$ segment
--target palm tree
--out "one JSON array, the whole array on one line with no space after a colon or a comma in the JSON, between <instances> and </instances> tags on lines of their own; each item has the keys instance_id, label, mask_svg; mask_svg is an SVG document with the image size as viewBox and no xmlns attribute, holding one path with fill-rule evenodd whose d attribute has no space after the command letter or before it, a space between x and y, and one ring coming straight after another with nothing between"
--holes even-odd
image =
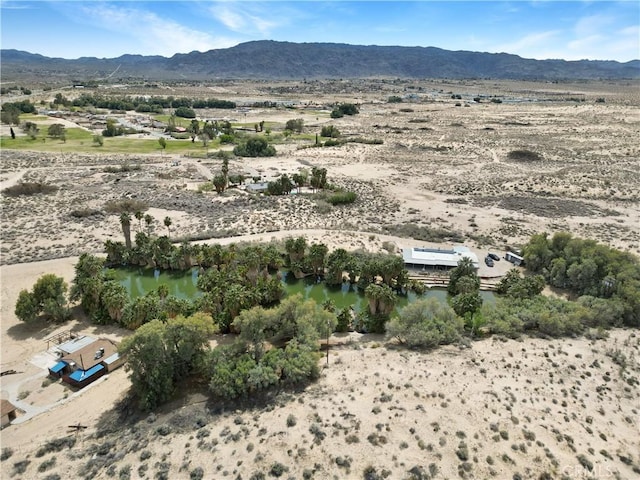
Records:
<instances>
[{"instance_id":1,"label":"palm tree","mask_svg":"<svg viewBox=\"0 0 640 480\"><path fill-rule=\"evenodd\" d=\"M147 233L149 235L151 235L152 224L154 219L153 218L150 214L146 214L144 217L145 223L146 223Z\"/></svg>"},{"instance_id":2,"label":"palm tree","mask_svg":"<svg viewBox=\"0 0 640 480\"><path fill-rule=\"evenodd\" d=\"M110 319L120 324L122 318L123 310L129 299L127 292L125 287L114 281L108 281L110 282L105 282L101 293L101 301L108 314Z\"/></svg>"},{"instance_id":3,"label":"palm tree","mask_svg":"<svg viewBox=\"0 0 640 480\"><path fill-rule=\"evenodd\" d=\"M260 272L261 263L261 259L262 253L259 248L255 247L246 247L242 252L242 263L246 268L246 276L250 283L255 286L257 282L259 272Z\"/></svg>"},{"instance_id":4,"label":"palm tree","mask_svg":"<svg viewBox=\"0 0 640 480\"><path fill-rule=\"evenodd\" d=\"M285 244L285 249L289 256L291 262L299 261L303 259L307 244L305 237L299 237L295 238L291 237L286 239Z\"/></svg>"},{"instance_id":5,"label":"palm tree","mask_svg":"<svg viewBox=\"0 0 640 480\"><path fill-rule=\"evenodd\" d=\"M372 283L366 287L364 292L369 304L369 310L372 315L387 315L392 311L396 301L396 295L390 287L384 284L380 285Z\"/></svg>"},{"instance_id":6,"label":"palm tree","mask_svg":"<svg viewBox=\"0 0 640 480\"><path fill-rule=\"evenodd\" d=\"M144 217L144 214L140 211L136 211L134 215L137 220L138 220L139 224L139 231L142 231L142 221Z\"/></svg>"},{"instance_id":7,"label":"palm tree","mask_svg":"<svg viewBox=\"0 0 640 480\"><path fill-rule=\"evenodd\" d=\"M464 277L468 277L477 278L477 271L469 257L462 257L455 268L451 270L449 278L448 293L451 295L456 295L458 292L459 294L457 284L460 279ZM477 279L479 285L479 278L478 280Z\"/></svg>"},{"instance_id":8,"label":"palm tree","mask_svg":"<svg viewBox=\"0 0 640 480\"><path fill-rule=\"evenodd\" d=\"M324 244L315 244L311 245L308 257L312 267L315 275L324 275L324 265L326 256L328 252L328 247Z\"/></svg>"},{"instance_id":9,"label":"palm tree","mask_svg":"<svg viewBox=\"0 0 640 480\"><path fill-rule=\"evenodd\" d=\"M236 317L242 309L248 308L254 303L255 297L254 293L246 287L240 284L231 284L227 289L224 295L224 305L232 319Z\"/></svg>"},{"instance_id":10,"label":"palm tree","mask_svg":"<svg viewBox=\"0 0 640 480\"><path fill-rule=\"evenodd\" d=\"M170 239L170 226L172 225L172 221L170 217L168 217L168 216L164 218L164 224L168 231L168 236Z\"/></svg>"},{"instance_id":11,"label":"palm tree","mask_svg":"<svg viewBox=\"0 0 640 480\"><path fill-rule=\"evenodd\" d=\"M130 250L132 246L131 241L131 215L127 212L122 212L120 216L120 220L123 232L125 239L125 245L128 250Z\"/></svg>"},{"instance_id":12,"label":"palm tree","mask_svg":"<svg viewBox=\"0 0 640 480\"><path fill-rule=\"evenodd\" d=\"M224 158L222 164L222 175L224 179L224 186L225 190L228 185L229 171L229 160L226 158Z\"/></svg>"},{"instance_id":13,"label":"palm tree","mask_svg":"<svg viewBox=\"0 0 640 480\"><path fill-rule=\"evenodd\" d=\"M125 255L125 245L121 242L114 242L109 239L105 241L104 248L107 255L107 264L114 265L120 265L124 263Z\"/></svg>"}]
</instances>

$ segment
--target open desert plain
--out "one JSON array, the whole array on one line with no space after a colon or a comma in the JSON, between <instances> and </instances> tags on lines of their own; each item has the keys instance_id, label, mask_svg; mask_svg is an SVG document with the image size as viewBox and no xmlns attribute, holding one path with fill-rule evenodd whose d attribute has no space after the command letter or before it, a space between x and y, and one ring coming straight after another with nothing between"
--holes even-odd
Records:
<instances>
[{"instance_id":1,"label":"open desert plain","mask_svg":"<svg viewBox=\"0 0 640 480\"><path fill-rule=\"evenodd\" d=\"M1 371L16 371L1 378L2 396L18 408L17 418L1 431L3 479L259 479L263 478L365 479L491 479L639 478L640 474L640 338L637 329L623 328L563 338L485 336L430 350L409 350L384 334L333 333L317 380L298 390L281 390L236 402L211 399L204 380L196 379L179 386L171 400L152 412L141 411L129 393L131 384L125 367L78 391L46 376L48 338L66 331L119 341L133 333L123 328L93 324L76 305L68 323L21 322L14 312L20 290L30 288L42 274L53 273L72 283L77 258L85 252L103 256L105 241L124 241L120 213L113 207L127 200L152 217L149 223L133 218L130 229L197 243L280 242L299 235L330 248L400 254L402 248L468 245L481 258L479 274L489 283L500 279L512 265L503 260L490 269L481 261L487 253L522 247L533 234L565 231L636 255L640 254L640 94L635 81L552 82L372 79L368 80L230 81L192 85L119 85L117 95L215 98L236 102L237 108L198 110L198 118L228 121L242 135L266 137L276 150L275 157L244 157L218 153L234 146L166 137L166 148L159 143L163 131L145 127L123 139L104 138L102 147L91 139L105 127L92 124L101 114L125 125L142 125L150 114L47 110L58 92L71 100L92 90L34 90L31 100L48 106L30 118L44 133L51 124L65 124L67 140L40 137L30 141L17 126L13 141L7 125L2 125L0 177L1 190L29 183L53 187L33 195L2 195L1 266ZM250 192L249 186L314 169L326 169L328 184L357 194L354 203L334 206L308 185L285 196ZM245 176L243 183L217 194L210 181L223 170L223 157L228 159L229 176ZM338 129L340 143L318 146L320 131L329 125ZM358 114L331 118L333 104L357 104ZM302 119L301 132L284 131L288 121ZM212 345L229 342L233 334L211 336Z\"/></svg>"}]
</instances>

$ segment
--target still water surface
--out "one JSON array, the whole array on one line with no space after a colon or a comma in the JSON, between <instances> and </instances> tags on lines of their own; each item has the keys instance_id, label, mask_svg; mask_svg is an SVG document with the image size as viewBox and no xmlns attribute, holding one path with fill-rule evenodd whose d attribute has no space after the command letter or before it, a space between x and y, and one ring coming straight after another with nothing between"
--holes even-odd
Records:
<instances>
[{"instance_id":1,"label":"still water surface","mask_svg":"<svg viewBox=\"0 0 640 480\"><path fill-rule=\"evenodd\" d=\"M203 293L197 289L198 269L194 268L189 272L168 272L150 269L129 268L114 269L116 279L126 288L132 298L142 296L156 289L161 285L167 285L170 294L180 298L190 299L201 295ZM303 279L297 279L286 271L282 271L282 280L286 291L289 296L300 292L305 298L310 298L321 304L327 300L332 300L336 307L340 309L351 306L358 312L367 305L363 294L356 286L345 283L341 286L331 287L309 278ZM442 301L446 301L447 293L445 289L433 288L427 290L423 296L411 292L400 297L396 308L401 308L418 298L429 298L434 297ZM496 302L493 292L480 291L481 296L485 302L490 303Z\"/></svg>"}]
</instances>

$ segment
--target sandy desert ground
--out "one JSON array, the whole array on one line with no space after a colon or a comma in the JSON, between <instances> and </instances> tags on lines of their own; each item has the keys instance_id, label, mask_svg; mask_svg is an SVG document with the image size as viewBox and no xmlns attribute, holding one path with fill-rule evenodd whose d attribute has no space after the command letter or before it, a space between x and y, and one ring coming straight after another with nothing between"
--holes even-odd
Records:
<instances>
[{"instance_id":1,"label":"sandy desert ground","mask_svg":"<svg viewBox=\"0 0 640 480\"><path fill-rule=\"evenodd\" d=\"M565 230L640 254L640 100L634 85L608 84L543 85L482 82L435 83L419 87L385 82L364 88L362 84L345 82L330 93L314 84L228 84L215 94L232 99L295 98L311 102L352 101L362 104L360 115L333 120L314 111L254 109L242 116L246 124L263 120L283 125L290 118L303 118L310 133L331 122L347 136L383 139L383 145L348 144L341 147L304 149L295 140L278 144L276 158L232 159L230 171L268 178L314 166L327 168L330 181L358 193L358 201L348 208L329 208L306 194L269 199L234 188L223 195L197 192L197 187L221 169L221 160L151 155L90 155L1 151L0 183L3 189L20 181L39 181L60 187L54 195L2 199L1 306L2 371L15 368L20 374L2 377L2 397L14 399L25 411L16 424L1 431L1 443L14 453L2 461L2 478L250 478L275 477L283 466L282 478L363 478L366 468L383 478L493 478L637 478L640 465L639 336L631 330L612 331L608 339L591 339L505 341L495 338L426 353L401 350L380 337L353 335L331 338L330 364L319 381L298 394L282 393L256 407L211 405L196 389L154 415L141 417L119 403L130 385L123 368L78 394L44 377L45 339L63 329L120 339L127 331L93 326L79 318L63 326L29 327L18 322L13 312L19 289L29 288L41 274L53 272L71 281L75 257L85 251L100 253L105 239L122 240L118 217L105 212L106 201L128 197L145 202L160 234L164 216L172 218L172 235L224 242L279 238L298 233L333 247L382 251L385 241L399 247L436 242L449 245L454 237L483 252L523 243L533 232ZM509 152L520 149L537 152L541 159L528 162L509 160ZM41 454L47 441L61 438L76 440L71 449L67 446ZM105 166L140 165L140 170L107 174ZM473 96L504 95L503 103L473 102ZM389 95L417 93L401 104L385 103ZM90 427L76 437L66 427L80 422ZM77 210L95 210L95 215L73 216ZM462 100L451 99L451 92L461 94Z\"/></svg>"}]
</instances>

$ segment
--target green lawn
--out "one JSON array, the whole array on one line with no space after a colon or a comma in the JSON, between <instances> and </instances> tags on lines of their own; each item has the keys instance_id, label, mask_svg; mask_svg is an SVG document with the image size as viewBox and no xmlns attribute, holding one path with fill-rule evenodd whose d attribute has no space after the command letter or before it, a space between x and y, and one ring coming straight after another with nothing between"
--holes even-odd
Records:
<instances>
[{"instance_id":1,"label":"green lawn","mask_svg":"<svg viewBox=\"0 0 640 480\"><path fill-rule=\"evenodd\" d=\"M7 136L0 137L0 149L28 150L58 152L111 153L163 153L157 138L136 138L136 136L104 137L104 146L100 147L93 143L93 134L81 128L66 128L66 143L61 140L47 137L45 126L40 125L40 130L36 139L32 139L26 136L19 136L13 139ZM204 155L206 151L201 142L192 143L190 139L185 140L167 139L165 152L171 154L196 154L200 152ZM219 142L213 140L209 145L209 149L215 149L219 147Z\"/></svg>"},{"instance_id":2,"label":"green lawn","mask_svg":"<svg viewBox=\"0 0 640 480\"><path fill-rule=\"evenodd\" d=\"M190 126L192 119L188 119L180 117L175 117L175 122L176 126L180 126L186 128ZM169 122L170 115L166 114L157 114L152 117L156 120L168 124ZM204 122L199 122L201 128L204 124Z\"/></svg>"},{"instance_id":3,"label":"green lawn","mask_svg":"<svg viewBox=\"0 0 640 480\"><path fill-rule=\"evenodd\" d=\"M48 125L38 123L51 118L34 115L23 115L22 119L36 123L40 129L36 138L32 139L26 136L19 136L12 140L9 136L0 137L0 149L29 150L46 152L83 153L105 153L158 154L162 153L173 154L182 154L197 157L205 157L207 152L221 148L218 140L211 140L207 148L203 147L202 142L197 140L192 143L190 138L186 139L166 139L166 150L163 153L157 138L140 138L136 135L113 137L104 137L102 147L96 145L93 141L94 134L81 128L66 128L66 141L52 138L47 136ZM293 140L314 141L316 134L294 134L289 138ZM271 135L270 141L277 144L284 141L281 132ZM177 118L177 124L189 126L190 120ZM168 121L168 115L156 115L155 118L161 121ZM274 122L265 122L265 129L278 124ZM252 128L254 123L234 125ZM247 136L247 133L239 132L239 141Z\"/></svg>"}]
</instances>

